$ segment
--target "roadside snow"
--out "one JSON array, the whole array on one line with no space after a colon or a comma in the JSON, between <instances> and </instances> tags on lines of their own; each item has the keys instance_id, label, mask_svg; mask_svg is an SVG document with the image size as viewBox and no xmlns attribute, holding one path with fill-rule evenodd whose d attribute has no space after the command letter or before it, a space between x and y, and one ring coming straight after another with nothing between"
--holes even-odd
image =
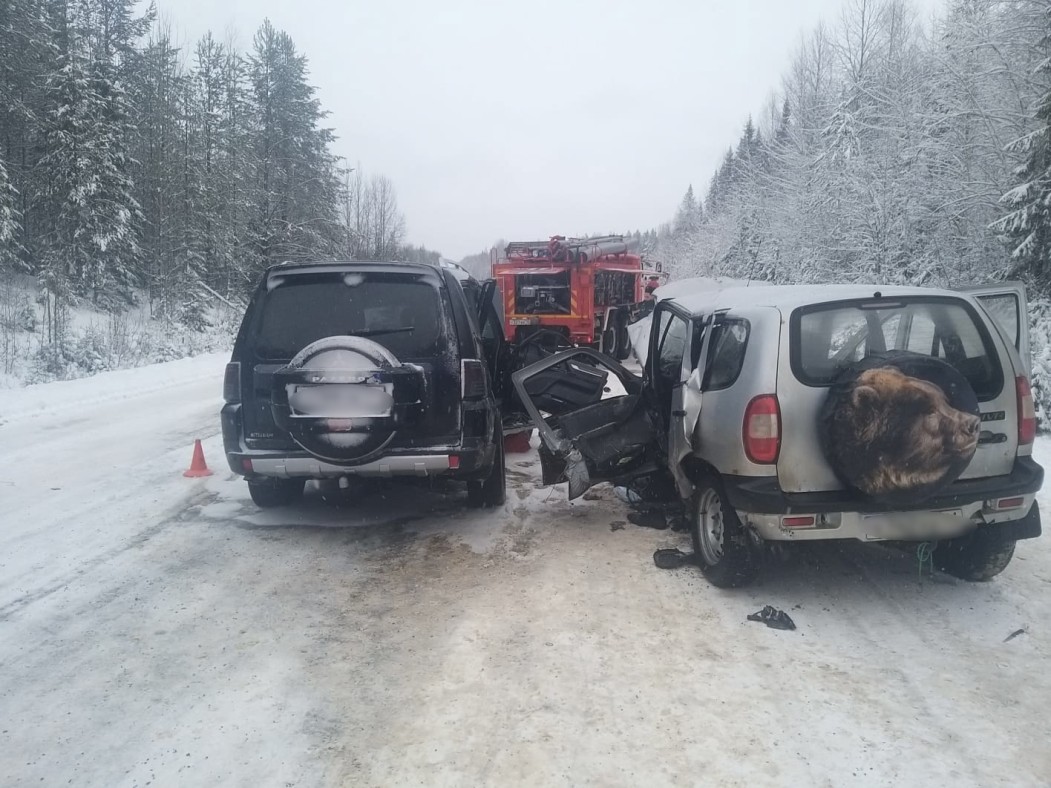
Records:
<instances>
[{"instance_id":1,"label":"roadside snow","mask_svg":"<svg viewBox=\"0 0 1051 788\"><path fill-rule=\"evenodd\" d=\"M216 397L222 393L222 371L230 353L214 353L149 366L142 368L110 371L75 380L36 384L20 388L0 389L0 425L25 419L74 411L83 411L93 405L139 399L144 395L212 380Z\"/></svg>"}]
</instances>

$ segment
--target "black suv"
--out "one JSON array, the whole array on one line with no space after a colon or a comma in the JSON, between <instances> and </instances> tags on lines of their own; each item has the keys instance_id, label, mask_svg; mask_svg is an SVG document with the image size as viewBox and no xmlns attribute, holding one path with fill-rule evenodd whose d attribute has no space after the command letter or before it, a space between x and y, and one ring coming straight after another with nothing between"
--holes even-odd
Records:
<instances>
[{"instance_id":1,"label":"black suv","mask_svg":"<svg viewBox=\"0 0 1051 788\"><path fill-rule=\"evenodd\" d=\"M504 342L489 283L482 286L457 267L402 263L342 263L281 264L266 270L245 313L225 376L222 424L226 457L233 472L245 475L253 501L263 507L286 505L302 496L306 479L338 480L351 476L394 477L444 476L466 481L471 506L498 506L504 503L505 479L500 403L494 390Z\"/></svg>"}]
</instances>

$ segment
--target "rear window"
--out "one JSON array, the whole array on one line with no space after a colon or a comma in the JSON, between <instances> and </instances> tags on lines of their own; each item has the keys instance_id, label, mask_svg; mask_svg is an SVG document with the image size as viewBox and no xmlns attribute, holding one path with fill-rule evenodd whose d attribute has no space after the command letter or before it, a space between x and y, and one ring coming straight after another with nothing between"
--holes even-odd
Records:
<instances>
[{"instance_id":1,"label":"rear window","mask_svg":"<svg viewBox=\"0 0 1051 788\"><path fill-rule=\"evenodd\" d=\"M812 386L828 386L842 368L871 354L891 350L905 350L941 359L955 367L967 378L979 400L988 400L997 397L1003 388L1003 376L998 353L987 329L975 310L967 303L951 298L905 299L834 303L797 310L792 319L791 352L793 370L799 381Z\"/></svg>"},{"instance_id":2,"label":"rear window","mask_svg":"<svg viewBox=\"0 0 1051 788\"><path fill-rule=\"evenodd\" d=\"M384 346L400 360L429 357L438 352L441 326L440 296L436 285L424 279L414 279L403 275L353 274L317 277L299 276L291 277L266 295L254 332L255 354L261 359L288 360L314 341L336 335L362 336Z\"/></svg>"}]
</instances>

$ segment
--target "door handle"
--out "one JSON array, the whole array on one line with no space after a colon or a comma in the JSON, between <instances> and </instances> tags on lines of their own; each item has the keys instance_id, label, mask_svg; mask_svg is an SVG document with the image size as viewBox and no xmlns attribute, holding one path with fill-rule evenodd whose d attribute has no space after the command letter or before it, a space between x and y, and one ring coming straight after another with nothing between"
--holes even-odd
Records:
<instances>
[{"instance_id":1,"label":"door handle","mask_svg":"<svg viewBox=\"0 0 1051 788\"><path fill-rule=\"evenodd\" d=\"M1006 434L982 430L980 434L977 443L981 445L997 444L1007 442L1008 438Z\"/></svg>"},{"instance_id":2,"label":"door handle","mask_svg":"<svg viewBox=\"0 0 1051 788\"><path fill-rule=\"evenodd\" d=\"M685 410L675 410L670 414L675 417L685 417L687 414Z\"/></svg>"}]
</instances>

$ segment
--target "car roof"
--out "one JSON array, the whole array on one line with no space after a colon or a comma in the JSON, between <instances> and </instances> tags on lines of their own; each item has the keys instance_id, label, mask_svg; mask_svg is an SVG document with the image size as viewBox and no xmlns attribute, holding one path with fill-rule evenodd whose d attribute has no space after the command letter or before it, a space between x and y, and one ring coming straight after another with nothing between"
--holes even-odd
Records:
<instances>
[{"instance_id":1,"label":"car roof","mask_svg":"<svg viewBox=\"0 0 1051 788\"><path fill-rule=\"evenodd\" d=\"M734 286L714 289L707 292L694 292L678 297L666 299L695 316L706 314L715 309L729 309L744 306L772 307L788 311L805 306L843 300L872 299L877 292L884 297L899 296L940 296L967 299L966 295L957 291L934 288L910 286L853 285L786 285Z\"/></svg>"},{"instance_id":2,"label":"car roof","mask_svg":"<svg viewBox=\"0 0 1051 788\"><path fill-rule=\"evenodd\" d=\"M356 270L389 273L410 273L440 275L441 271L437 266L424 263L418 263L394 261L326 261L295 263L287 262L272 266L266 270L267 279L273 276L281 276L324 273L337 273Z\"/></svg>"}]
</instances>

